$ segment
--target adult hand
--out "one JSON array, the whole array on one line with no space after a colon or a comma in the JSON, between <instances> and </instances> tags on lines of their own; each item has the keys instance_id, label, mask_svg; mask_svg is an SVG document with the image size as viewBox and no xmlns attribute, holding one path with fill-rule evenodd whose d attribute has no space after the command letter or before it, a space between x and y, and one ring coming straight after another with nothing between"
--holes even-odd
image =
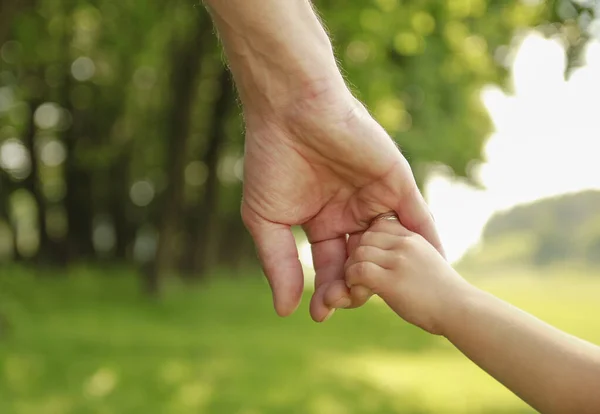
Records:
<instances>
[{"instance_id":1,"label":"adult hand","mask_svg":"<svg viewBox=\"0 0 600 414\"><path fill-rule=\"evenodd\" d=\"M299 303L303 287L302 269L290 226L302 225L311 243L316 274L316 290L311 303L311 314L315 320L322 321L336 308L360 306L368 299L369 292L359 289L348 291L343 280L344 264L348 256L347 247L355 244L356 234L367 229L372 219L383 212L395 211L406 228L420 234L441 251L441 246L427 207L417 188L409 165L386 133L350 93L337 66L330 41L308 0L205 0L218 30L240 94L247 128L242 216L256 243L263 267L273 290L275 308L280 315L290 315ZM346 234L354 234L347 242Z\"/></svg>"},{"instance_id":2,"label":"adult hand","mask_svg":"<svg viewBox=\"0 0 600 414\"><path fill-rule=\"evenodd\" d=\"M369 297L369 291L357 289L350 292L344 282L344 265L348 256L348 246L352 246L361 232L367 229L372 219L383 213L395 211L406 228L420 234L442 253L442 248L432 217L417 187L409 165L386 132L352 96L348 89L338 84L334 87L325 83L309 88L304 98L297 100L288 107L265 115L246 108L247 130L242 217L257 245L260 259L273 291L275 308L281 316L291 314L299 304L303 288L303 275L290 225L302 225L312 246L313 261L316 273L315 292L311 302L311 315L315 321L324 321L334 309L361 306Z\"/></svg>"}]
</instances>

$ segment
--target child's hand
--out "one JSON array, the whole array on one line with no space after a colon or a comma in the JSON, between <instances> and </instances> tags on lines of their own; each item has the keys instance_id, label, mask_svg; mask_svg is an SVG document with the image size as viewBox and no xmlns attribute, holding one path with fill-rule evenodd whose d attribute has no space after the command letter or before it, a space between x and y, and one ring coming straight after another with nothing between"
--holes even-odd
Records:
<instances>
[{"instance_id":1,"label":"child's hand","mask_svg":"<svg viewBox=\"0 0 600 414\"><path fill-rule=\"evenodd\" d=\"M470 359L541 413L600 413L600 348L556 329L534 317L469 284L457 274L432 246L421 237L405 229L397 220L378 219L374 222L369 230L360 237L354 236L349 241L349 258L346 265L346 282L351 289L361 291L370 290L381 297L399 316L431 333L443 335Z\"/></svg>"},{"instance_id":2,"label":"child's hand","mask_svg":"<svg viewBox=\"0 0 600 414\"><path fill-rule=\"evenodd\" d=\"M382 298L397 314L407 321L433 334L443 334L445 315L449 315L462 296L470 286L425 239L403 227L395 217L387 216L374 222L370 229L362 235L358 244L351 253L346 265L346 282L349 288L363 286Z\"/></svg>"}]
</instances>

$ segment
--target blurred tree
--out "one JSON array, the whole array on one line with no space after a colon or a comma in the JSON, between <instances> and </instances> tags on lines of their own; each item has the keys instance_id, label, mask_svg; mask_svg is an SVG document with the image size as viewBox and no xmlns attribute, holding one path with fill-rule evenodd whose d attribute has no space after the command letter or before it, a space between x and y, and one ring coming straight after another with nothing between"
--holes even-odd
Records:
<instances>
[{"instance_id":1,"label":"blurred tree","mask_svg":"<svg viewBox=\"0 0 600 414\"><path fill-rule=\"evenodd\" d=\"M596 265L600 264L600 211L593 217L591 217L587 220L585 225L580 227L575 237L577 249L580 254L581 259L590 264Z\"/></svg>"},{"instance_id":2,"label":"blurred tree","mask_svg":"<svg viewBox=\"0 0 600 414\"><path fill-rule=\"evenodd\" d=\"M35 4L35 0L0 0L0 45L3 45L7 40L11 31L13 22L18 14L24 12Z\"/></svg>"},{"instance_id":3,"label":"blurred tree","mask_svg":"<svg viewBox=\"0 0 600 414\"><path fill-rule=\"evenodd\" d=\"M566 75L582 64L581 57L583 49L589 40L594 37L600 39L600 2L597 0L549 0L546 8L547 12L544 17L546 21L539 26L539 29L549 36L560 36L566 45L568 58L566 70Z\"/></svg>"},{"instance_id":4,"label":"blurred tree","mask_svg":"<svg viewBox=\"0 0 600 414\"><path fill-rule=\"evenodd\" d=\"M29 119L25 129L23 138L25 147L30 154L29 169L29 174L23 180L23 186L34 198L37 208L37 237L39 244L36 257L42 257L47 259L50 255L49 247L50 241L48 237L46 219L46 201L41 188L39 162L35 145L36 128L34 120L34 112L42 103L37 99L33 99L29 101Z\"/></svg>"},{"instance_id":5,"label":"blurred tree","mask_svg":"<svg viewBox=\"0 0 600 414\"><path fill-rule=\"evenodd\" d=\"M214 43L213 38L209 36L211 27L207 13L202 9L196 8L192 14L191 29L180 39L175 38L172 48L172 62L170 86L171 95L166 124L167 147L166 156L166 178L167 182L162 201L158 243L154 268L148 275L148 290L153 293L157 293L161 274L173 269L176 259L176 253L175 246L179 246L181 218L184 190L184 173L186 164L191 121L201 69L200 65L202 61L203 49L210 49ZM219 110L219 101L215 107ZM217 123L222 119L217 118ZM222 135L217 138L222 140ZM213 155L218 156L218 152Z\"/></svg>"},{"instance_id":6,"label":"blurred tree","mask_svg":"<svg viewBox=\"0 0 600 414\"><path fill-rule=\"evenodd\" d=\"M211 244L211 240L216 238L217 230L214 226L218 220L219 192L220 184L218 174L218 168L224 146L225 148L226 127L227 119L232 116L232 109L236 108L234 86L229 71L223 67L218 79L217 95L213 106L206 146L201 165L206 167L206 180L204 184L203 194L200 203L193 208L196 213L192 213L192 227L187 260L187 271L191 274L201 275L207 271Z\"/></svg>"},{"instance_id":7,"label":"blurred tree","mask_svg":"<svg viewBox=\"0 0 600 414\"><path fill-rule=\"evenodd\" d=\"M513 33L518 29L535 23L543 9L539 6L528 6L518 2L491 2L483 0L460 0L449 2L430 1L415 3L392 0L379 0L371 2L344 1L344 13L339 13L340 7L323 1L323 10L348 78L378 120L395 138L413 166L421 185L429 164L438 163L446 164L458 175L471 178L469 173L473 162L481 159L481 147L491 129L491 124L479 98L479 91L485 84L502 81L507 71L493 59L497 49L509 44Z\"/></svg>"},{"instance_id":8,"label":"blurred tree","mask_svg":"<svg viewBox=\"0 0 600 414\"><path fill-rule=\"evenodd\" d=\"M14 189L14 185L8 174L4 170L0 169L0 221L4 222L10 233L10 239L7 244L12 245L12 256L13 260L18 261L20 258L19 251L15 248L17 241L17 231L14 220L12 218L10 212L10 195Z\"/></svg>"},{"instance_id":9,"label":"blurred tree","mask_svg":"<svg viewBox=\"0 0 600 414\"><path fill-rule=\"evenodd\" d=\"M256 261L253 245L239 217L239 208L243 159L243 131L231 78L226 71L206 11L193 0L161 1L142 5L134 1L87 0L0 0L0 218L10 229L15 256L60 264L80 260L112 260L144 262L147 290L157 293L162 276L180 271L193 276L207 273L216 266L240 267ZM340 64L351 87L403 149L422 185L431 164L442 163L458 175L470 178L473 165L481 160L481 148L492 126L478 96L483 85L503 82L509 62L512 35L531 26L566 39L575 66L578 49L592 33L595 3L586 0L516 1L465 0L409 2L402 0L340 0L335 3L314 0L331 33ZM525 221L544 216L524 214Z\"/></svg>"},{"instance_id":10,"label":"blurred tree","mask_svg":"<svg viewBox=\"0 0 600 414\"><path fill-rule=\"evenodd\" d=\"M484 230L482 240L482 249L478 255L483 257L496 256L497 247L501 241L511 240L511 244L503 247L505 251L519 249L521 253L515 252L506 255L505 264L509 264L510 260L518 256L521 262L537 265L546 265L561 261L576 261L596 264L600 255L600 191L586 191L579 193L545 199L530 204L518 206L506 212L498 214L491 218Z\"/></svg>"}]
</instances>

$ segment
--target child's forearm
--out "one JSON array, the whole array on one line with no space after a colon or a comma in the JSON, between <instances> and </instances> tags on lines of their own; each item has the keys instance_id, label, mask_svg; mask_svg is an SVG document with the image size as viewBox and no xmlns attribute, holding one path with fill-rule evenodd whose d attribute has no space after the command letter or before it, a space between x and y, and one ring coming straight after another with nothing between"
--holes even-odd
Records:
<instances>
[{"instance_id":1,"label":"child's forearm","mask_svg":"<svg viewBox=\"0 0 600 414\"><path fill-rule=\"evenodd\" d=\"M600 413L600 348L560 331L522 311L485 292L472 288L457 304L444 324L443 335L470 359L541 413Z\"/></svg>"}]
</instances>

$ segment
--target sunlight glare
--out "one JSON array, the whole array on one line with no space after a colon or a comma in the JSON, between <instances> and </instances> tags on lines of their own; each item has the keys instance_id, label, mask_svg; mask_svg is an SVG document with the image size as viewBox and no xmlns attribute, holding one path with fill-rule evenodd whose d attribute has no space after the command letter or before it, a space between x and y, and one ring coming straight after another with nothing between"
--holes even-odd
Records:
<instances>
[{"instance_id":1,"label":"sunlight glare","mask_svg":"<svg viewBox=\"0 0 600 414\"><path fill-rule=\"evenodd\" d=\"M574 71L567 81L564 76L566 61L565 49L558 40L546 39L534 32L522 39L517 51L512 69L513 95L508 95L495 86L482 90L482 99L492 118L495 130L484 148L485 163L480 167L479 178L486 190L477 190L456 179L440 174L433 174L427 183L425 192L450 260L455 262L472 246L476 244L487 221L494 213L516 205L555 195L589 189L600 189L600 176L597 169L597 156L599 147L600 125L595 114L600 104L600 42L591 42L587 48L585 58L587 65Z\"/></svg>"}]
</instances>

